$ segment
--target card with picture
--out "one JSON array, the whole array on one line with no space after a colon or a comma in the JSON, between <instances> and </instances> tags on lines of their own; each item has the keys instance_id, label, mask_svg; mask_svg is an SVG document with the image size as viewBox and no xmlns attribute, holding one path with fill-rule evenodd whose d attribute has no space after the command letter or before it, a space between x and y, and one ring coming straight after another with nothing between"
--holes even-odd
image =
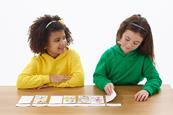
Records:
<instances>
[{"instance_id":1,"label":"card with picture","mask_svg":"<svg viewBox=\"0 0 173 115\"><path fill-rule=\"evenodd\" d=\"M45 106L47 105L47 100L48 96L44 95L36 95L33 101L32 106L38 106L36 107Z\"/></svg>"},{"instance_id":2,"label":"card with picture","mask_svg":"<svg viewBox=\"0 0 173 115\"><path fill-rule=\"evenodd\" d=\"M51 96L49 102L48 106L61 106L62 104L63 96Z\"/></svg>"},{"instance_id":3,"label":"card with picture","mask_svg":"<svg viewBox=\"0 0 173 115\"><path fill-rule=\"evenodd\" d=\"M24 107L31 106L31 103L34 97L35 96L21 96L20 99L16 105L18 107Z\"/></svg>"}]
</instances>

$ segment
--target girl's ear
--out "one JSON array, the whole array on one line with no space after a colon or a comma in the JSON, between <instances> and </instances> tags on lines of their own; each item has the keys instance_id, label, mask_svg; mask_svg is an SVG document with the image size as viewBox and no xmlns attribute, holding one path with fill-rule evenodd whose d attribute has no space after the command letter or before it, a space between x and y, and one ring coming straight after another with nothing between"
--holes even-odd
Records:
<instances>
[{"instance_id":1,"label":"girl's ear","mask_svg":"<svg viewBox=\"0 0 173 115\"><path fill-rule=\"evenodd\" d=\"M44 47L45 51L47 48L48 47Z\"/></svg>"},{"instance_id":2,"label":"girl's ear","mask_svg":"<svg viewBox=\"0 0 173 115\"><path fill-rule=\"evenodd\" d=\"M121 45L121 41L119 41L121 40L117 41L117 44Z\"/></svg>"},{"instance_id":3,"label":"girl's ear","mask_svg":"<svg viewBox=\"0 0 173 115\"><path fill-rule=\"evenodd\" d=\"M65 45L67 48L68 44L67 39L66 38Z\"/></svg>"}]
</instances>

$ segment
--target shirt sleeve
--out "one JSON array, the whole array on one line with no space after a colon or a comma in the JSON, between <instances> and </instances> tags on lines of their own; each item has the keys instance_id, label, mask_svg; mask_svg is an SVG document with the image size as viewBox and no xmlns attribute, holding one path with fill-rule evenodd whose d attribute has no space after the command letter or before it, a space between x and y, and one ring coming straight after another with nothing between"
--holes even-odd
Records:
<instances>
[{"instance_id":1,"label":"shirt sleeve","mask_svg":"<svg viewBox=\"0 0 173 115\"><path fill-rule=\"evenodd\" d=\"M37 69L38 63L35 57L33 57L30 63L26 66L22 72L18 77L16 85L18 89L34 88L41 86L50 82L49 77L49 75L45 75L37 74Z\"/></svg>"},{"instance_id":2,"label":"shirt sleeve","mask_svg":"<svg viewBox=\"0 0 173 115\"><path fill-rule=\"evenodd\" d=\"M84 86L84 73L82 65L80 60L80 56L76 53L78 52L74 52L71 57L69 61L68 67L70 71L71 72L67 75L70 77L71 77L71 79L61 83L57 84L56 87L75 87Z\"/></svg>"},{"instance_id":3,"label":"shirt sleeve","mask_svg":"<svg viewBox=\"0 0 173 115\"><path fill-rule=\"evenodd\" d=\"M93 75L93 81L95 84L99 89L103 90L105 86L107 83L111 83L111 80L108 79L106 75L106 53L104 53L101 57L96 67L95 71Z\"/></svg>"},{"instance_id":4,"label":"shirt sleeve","mask_svg":"<svg viewBox=\"0 0 173 115\"><path fill-rule=\"evenodd\" d=\"M160 89L162 82L161 77L160 79L159 74L156 69L154 65L152 60L150 60L152 59L148 57L146 58L145 59L143 69L143 73L144 75L147 79L147 81L144 86L144 89L148 91L150 95L152 95L158 92Z\"/></svg>"}]
</instances>

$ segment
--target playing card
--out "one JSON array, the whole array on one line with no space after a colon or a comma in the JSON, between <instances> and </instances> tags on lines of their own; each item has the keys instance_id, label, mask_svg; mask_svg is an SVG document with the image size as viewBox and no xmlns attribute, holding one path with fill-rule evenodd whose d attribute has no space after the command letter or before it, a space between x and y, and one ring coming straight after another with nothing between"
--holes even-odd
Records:
<instances>
[{"instance_id":1,"label":"playing card","mask_svg":"<svg viewBox=\"0 0 173 115\"><path fill-rule=\"evenodd\" d=\"M34 96L21 96L21 98L20 99L16 105L18 107L23 107L30 106Z\"/></svg>"},{"instance_id":2,"label":"playing card","mask_svg":"<svg viewBox=\"0 0 173 115\"><path fill-rule=\"evenodd\" d=\"M87 104L91 103L90 96L78 96L78 103L81 104Z\"/></svg>"},{"instance_id":3,"label":"playing card","mask_svg":"<svg viewBox=\"0 0 173 115\"><path fill-rule=\"evenodd\" d=\"M36 95L33 101L32 107L33 106L39 106L37 107L42 106L46 106L47 104L47 100L48 96L42 95Z\"/></svg>"},{"instance_id":4,"label":"playing card","mask_svg":"<svg viewBox=\"0 0 173 115\"><path fill-rule=\"evenodd\" d=\"M64 96L63 99L63 106L77 106L75 105L76 103L76 96Z\"/></svg>"},{"instance_id":5,"label":"playing card","mask_svg":"<svg viewBox=\"0 0 173 115\"><path fill-rule=\"evenodd\" d=\"M51 96L50 99L48 106L61 106L62 104L63 96Z\"/></svg>"},{"instance_id":6,"label":"playing card","mask_svg":"<svg viewBox=\"0 0 173 115\"><path fill-rule=\"evenodd\" d=\"M91 102L90 106L105 106L104 100L103 96L91 96Z\"/></svg>"},{"instance_id":7,"label":"playing card","mask_svg":"<svg viewBox=\"0 0 173 115\"><path fill-rule=\"evenodd\" d=\"M100 104L104 103L104 99L103 96L91 96L91 103L96 104Z\"/></svg>"},{"instance_id":8,"label":"playing card","mask_svg":"<svg viewBox=\"0 0 173 115\"><path fill-rule=\"evenodd\" d=\"M106 100L106 102L109 102L113 100L116 96L116 92L113 90L112 89L112 94L111 95L107 95L105 96Z\"/></svg>"}]
</instances>

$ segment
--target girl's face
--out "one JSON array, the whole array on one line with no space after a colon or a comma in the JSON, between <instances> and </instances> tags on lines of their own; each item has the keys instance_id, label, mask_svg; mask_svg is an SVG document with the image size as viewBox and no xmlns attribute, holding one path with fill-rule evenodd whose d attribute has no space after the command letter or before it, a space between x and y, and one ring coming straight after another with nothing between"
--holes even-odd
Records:
<instances>
[{"instance_id":1,"label":"girl's face","mask_svg":"<svg viewBox=\"0 0 173 115\"><path fill-rule=\"evenodd\" d=\"M47 52L47 53L51 56L55 58L62 53L63 53L67 45L66 37L64 31L65 30L58 30L60 31L51 32L49 38L48 39L47 48L46 46Z\"/></svg>"},{"instance_id":2,"label":"girl's face","mask_svg":"<svg viewBox=\"0 0 173 115\"><path fill-rule=\"evenodd\" d=\"M121 48L124 52L125 54L126 52L126 54L134 50L139 47L143 40L143 39L140 35L139 33L134 32L130 30L126 30L123 34L121 39L118 41L117 40L118 45L119 43Z\"/></svg>"}]
</instances>

